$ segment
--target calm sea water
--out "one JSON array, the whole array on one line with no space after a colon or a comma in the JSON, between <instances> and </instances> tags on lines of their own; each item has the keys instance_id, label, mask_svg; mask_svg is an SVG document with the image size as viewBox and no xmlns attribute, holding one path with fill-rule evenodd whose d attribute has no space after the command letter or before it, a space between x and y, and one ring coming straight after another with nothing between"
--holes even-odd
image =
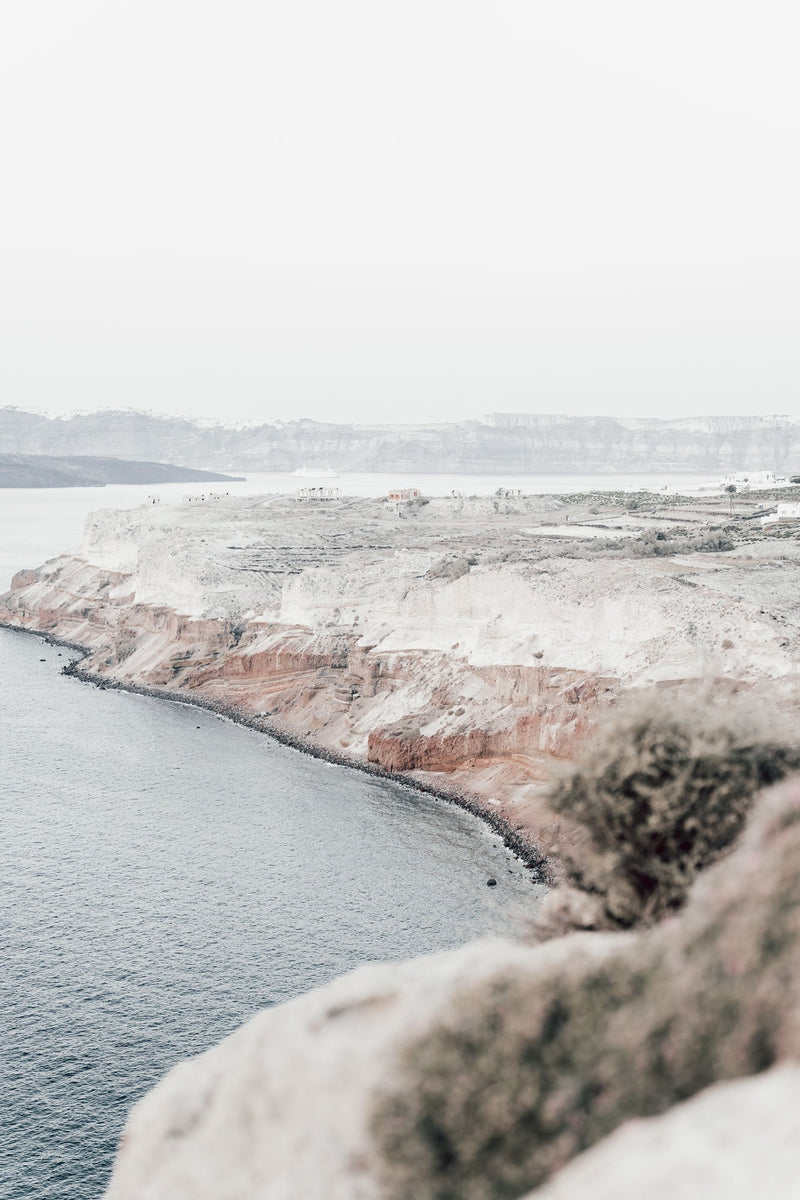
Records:
<instances>
[{"instance_id":1,"label":"calm sea water","mask_svg":"<svg viewBox=\"0 0 800 1200\"><path fill-rule=\"evenodd\" d=\"M133 695L100 690L59 674L67 655L30 636L0 630L2 831L0 839L0 998L3 1039L0 1193L5 1200L80 1200L101 1195L127 1109L173 1064L212 1045L261 1008L280 1002L370 960L396 959L455 945L484 932L518 930L543 890L482 824L451 806L399 786L312 759L206 712Z\"/></svg>"},{"instance_id":2,"label":"calm sea water","mask_svg":"<svg viewBox=\"0 0 800 1200\"><path fill-rule=\"evenodd\" d=\"M215 1043L257 1010L298 994L366 961L402 958L458 944L481 933L521 929L543 890L482 824L451 806L401 787L314 760L200 710L87 686L59 673L69 656L35 638L0 630L0 1025L3 1029L0 1089L0 1194L4 1200L92 1200L102 1192L127 1110L172 1064ZM78 544L87 512L98 507L133 507L151 490L177 501L192 485L0 491L0 590L16 571ZM666 484L690 487L692 478L436 476L413 481L429 494L490 494L500 485L551 492ZM337 483L347 495L381 495L397 477L343 476ZM229 486L233 493L292 491L299 480L272 474Z\"/></svg>"},{"instance_id":3,"label":"calm sea water","mask_svg":"<svg viewBox=\"0 0 800 1200\"><path fill-rule=\"evenodd\" d=\"M447 804L390 783L310 759L261 735L199 710L82 684L60 673L69 655L34 637L0 630L0 1196L5 1200L92 1200L102 1193L129 1106L177 1061L211 1046L258 1010L303 992L367 961L397 959L459 944L479 934L520 930L544 890L481 823ZM139 503L146 488L0 492L0 587L17 571L77 541L87 510L102 505Z\"/></svg>"}]
</instances>

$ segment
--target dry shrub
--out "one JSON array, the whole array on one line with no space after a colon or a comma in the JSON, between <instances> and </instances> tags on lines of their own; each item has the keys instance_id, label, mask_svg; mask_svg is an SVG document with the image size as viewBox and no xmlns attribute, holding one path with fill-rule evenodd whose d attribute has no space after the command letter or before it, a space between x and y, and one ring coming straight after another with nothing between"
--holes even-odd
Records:
<instances>
[{"instance_id":1,"label":"dry shrub","mask_svg":"<svg viewBox=\"0 0 800 1200\"><path fill-rule=\"evenodd\" d=\"M373 1130L384 1159L384 1195L395 1200L509 1200L540 1184L554 1171L630 1117L656 1114L716 1081L759 1072L784 1056L800 1057L800 1020L796 1000L800 986L800 781L768 792L742 844L700 879L686 908L676 919L642 933L598 941L595 935L567 938L563 945L533 950L530 968L464 990L435 1028L405 1049L399 1069L374 1108Z\"/></svg>"},{"instance_id":2,"label":"dry shrub","mask_svg":"<svg viewBox=\"0 0 800 1200\"><path fill-rule=\"evenodd\" d=\"M441 579L451 582L467 574L477 560L473 558L461 557L445 557L434 564L428 569L425 575L425 579L430 580Z\"/></svg>"},{"instance_id":3,"label":"dry shrub","mask_svg":"<svg viewBox=\"0 0 800 1200\"><path fill-rule=\"evenodd\" d=\"M569 924L569 908L576 907L575 927L603 928L628 927L658 919L681 906L696 875L726 852L740 834L757 791L800 768L800 748L770 736L769 727L744 710L727 707L723 717L710 702L665 699L662 695L644 695L609 719L596 736L588 753L552 784L548 798L552 808L580 823L589 834L572 857L566 850L565 867L571 889L554 895L547 907L546 920L561 911L554 928ZM591 895L593 907L575 895L576 891Z\"/></svg>"}]
</instances>

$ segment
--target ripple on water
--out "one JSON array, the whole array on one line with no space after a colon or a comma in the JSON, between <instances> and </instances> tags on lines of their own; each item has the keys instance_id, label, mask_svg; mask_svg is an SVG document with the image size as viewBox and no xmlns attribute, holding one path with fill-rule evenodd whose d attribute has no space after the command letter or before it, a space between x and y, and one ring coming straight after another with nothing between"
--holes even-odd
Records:
<instances>
[{"instance_id":1,"label":"ripple on water","mask_svg":"<svg viewBox=\"0 0 800 1200\"><path fill-rule=\"evenodd\" d=\"M36 639L0 630L0 778L2 782L0 997L6 1040L2 1094L0 1192L5 1200L91 1200L102 1192L127 1110L175 1061L203 1051L261 1008L296 995L368 960L397 959L457 945L474 936L517 929L543 890L479 822L449 805L383 780L313 760L249 730L186 707L88 686L58 673L65 659ZM484 886L491 875L502 882L496 889Z\"/></svg>"}]
</instances>

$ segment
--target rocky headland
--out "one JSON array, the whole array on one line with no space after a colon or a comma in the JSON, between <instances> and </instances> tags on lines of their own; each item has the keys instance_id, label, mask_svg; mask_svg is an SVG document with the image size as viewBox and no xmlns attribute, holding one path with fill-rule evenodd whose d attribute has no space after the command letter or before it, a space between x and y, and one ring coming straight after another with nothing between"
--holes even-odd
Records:
<instances>
[{"instance_id":1,"label":"rocky headland","mask_svg":"<svg viewBox=\"0 0 800 1200\"><path fill-rule=\"evenodd\" d=\"M87 652L79 670L105 684L142 688L210 705L330 757L400 774L445 794L466 798L503 827L511 843L545 856L569 828L544 805L541 785L558 761L571 758L604 709L635 688L748 690L795 702L800 645L800 543L781 526L762 534L755 500L737 502L737 518L730 519L728 500L601 495L591 497L445 498L394 504L357 498L305 504L291 497L221 498L216 501L93 513L79 550L17 575L0 604L0 621L72 642Z\"/></svg>"},{"instance_id":2,"label":"rocky headland","mask_svg":"<svg viewBox=\"0 0 800 1200\"><path fill-rule=\"evenodd\" d=\"M747 1195L767 1177L775 1200L790 1200L796 1180L800 956L800 787L797 776L752 798L749 791L796 768L799 753L694 732L705 706L737 706L770 734L770 712L796 722L800 692L800 541L792 521L762 527L758 514L777 497L729 498L607 496L452 498L402 504L346 499L317 504L266 496L93 514L79 550L17 575L0 604L0 620L81 646L80 672L95 681L207 704L328 756L395 773L471 804L532 859L548 855L555 878L564 863L573 888L567 936L539 929L530 944L497 939L400 965L370 967L260 1015L213 1050L176 1068L131 1114L107 1196L112 1200L513 1200L530 1192L560 1200L597 1197ZM576 872L573 864L587 849L587 812L578 821L546 782L585 752L594 729L619 707L652 704L683 715L675 728L643 750L594 760L603 782L595 791L620 827ZM646 884L661 905L625 917L625 907ZM597 810L591 787L583 782L584 809ZM604 903L616 925L595 920Z\"/></svg>"}]
</instances>

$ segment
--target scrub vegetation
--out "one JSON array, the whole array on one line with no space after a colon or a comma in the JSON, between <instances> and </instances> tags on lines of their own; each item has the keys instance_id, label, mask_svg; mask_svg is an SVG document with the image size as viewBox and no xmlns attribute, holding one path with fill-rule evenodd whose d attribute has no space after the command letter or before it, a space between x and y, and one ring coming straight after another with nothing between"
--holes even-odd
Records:
<instances>
[{"instance_id":1,"label":"scrub vegetation","mask_svg":"<svg viewBox=\"0 0 800 1200\"><path fill-rule=\"evenodd\" d=\"M572 857L567 847L564 860L570 885L597 899L602 906L599 927L614 928L648 924L681 907L696 876L728 850L741 832L757 791L800 768L800 747L773 738L767 725L760 726L746 709L732 717L729 706L723 714L710 702L643 695L631 701L602 724L587 754L572 764L550 787L550 807L578 822L588 834Z\"/></svg>"},{"instance_id":2,"label":"scrub vegetation","mask_svg":"<svg viewBox=\"0 0 800 1200\"><path fill-rule=\"evenodd\" d=\"M628 1119L662 1112L714 1082L755 1073L800 1050L796 997L800 980L800 785L796 779L765 791L753 806L754 792L796 764L796 750L705 720L692 711L666 718L652 707L635 719L628 714L583 763L556 785L554 797L586 822L597 858L593 883L608 898L618 877L631 904L626 924L676 910L698 871L725 855L697 880L682 911L674 919L640 932L573 935L533 953L528 968L461 991L446 1016L406 1048L373 1112L372 1130L383 1155L386 1195L421 1200L509 1200L540 1184L570 1159ZM745 833L726 854L747 820Z\"/></svg>"}]
</instances>

